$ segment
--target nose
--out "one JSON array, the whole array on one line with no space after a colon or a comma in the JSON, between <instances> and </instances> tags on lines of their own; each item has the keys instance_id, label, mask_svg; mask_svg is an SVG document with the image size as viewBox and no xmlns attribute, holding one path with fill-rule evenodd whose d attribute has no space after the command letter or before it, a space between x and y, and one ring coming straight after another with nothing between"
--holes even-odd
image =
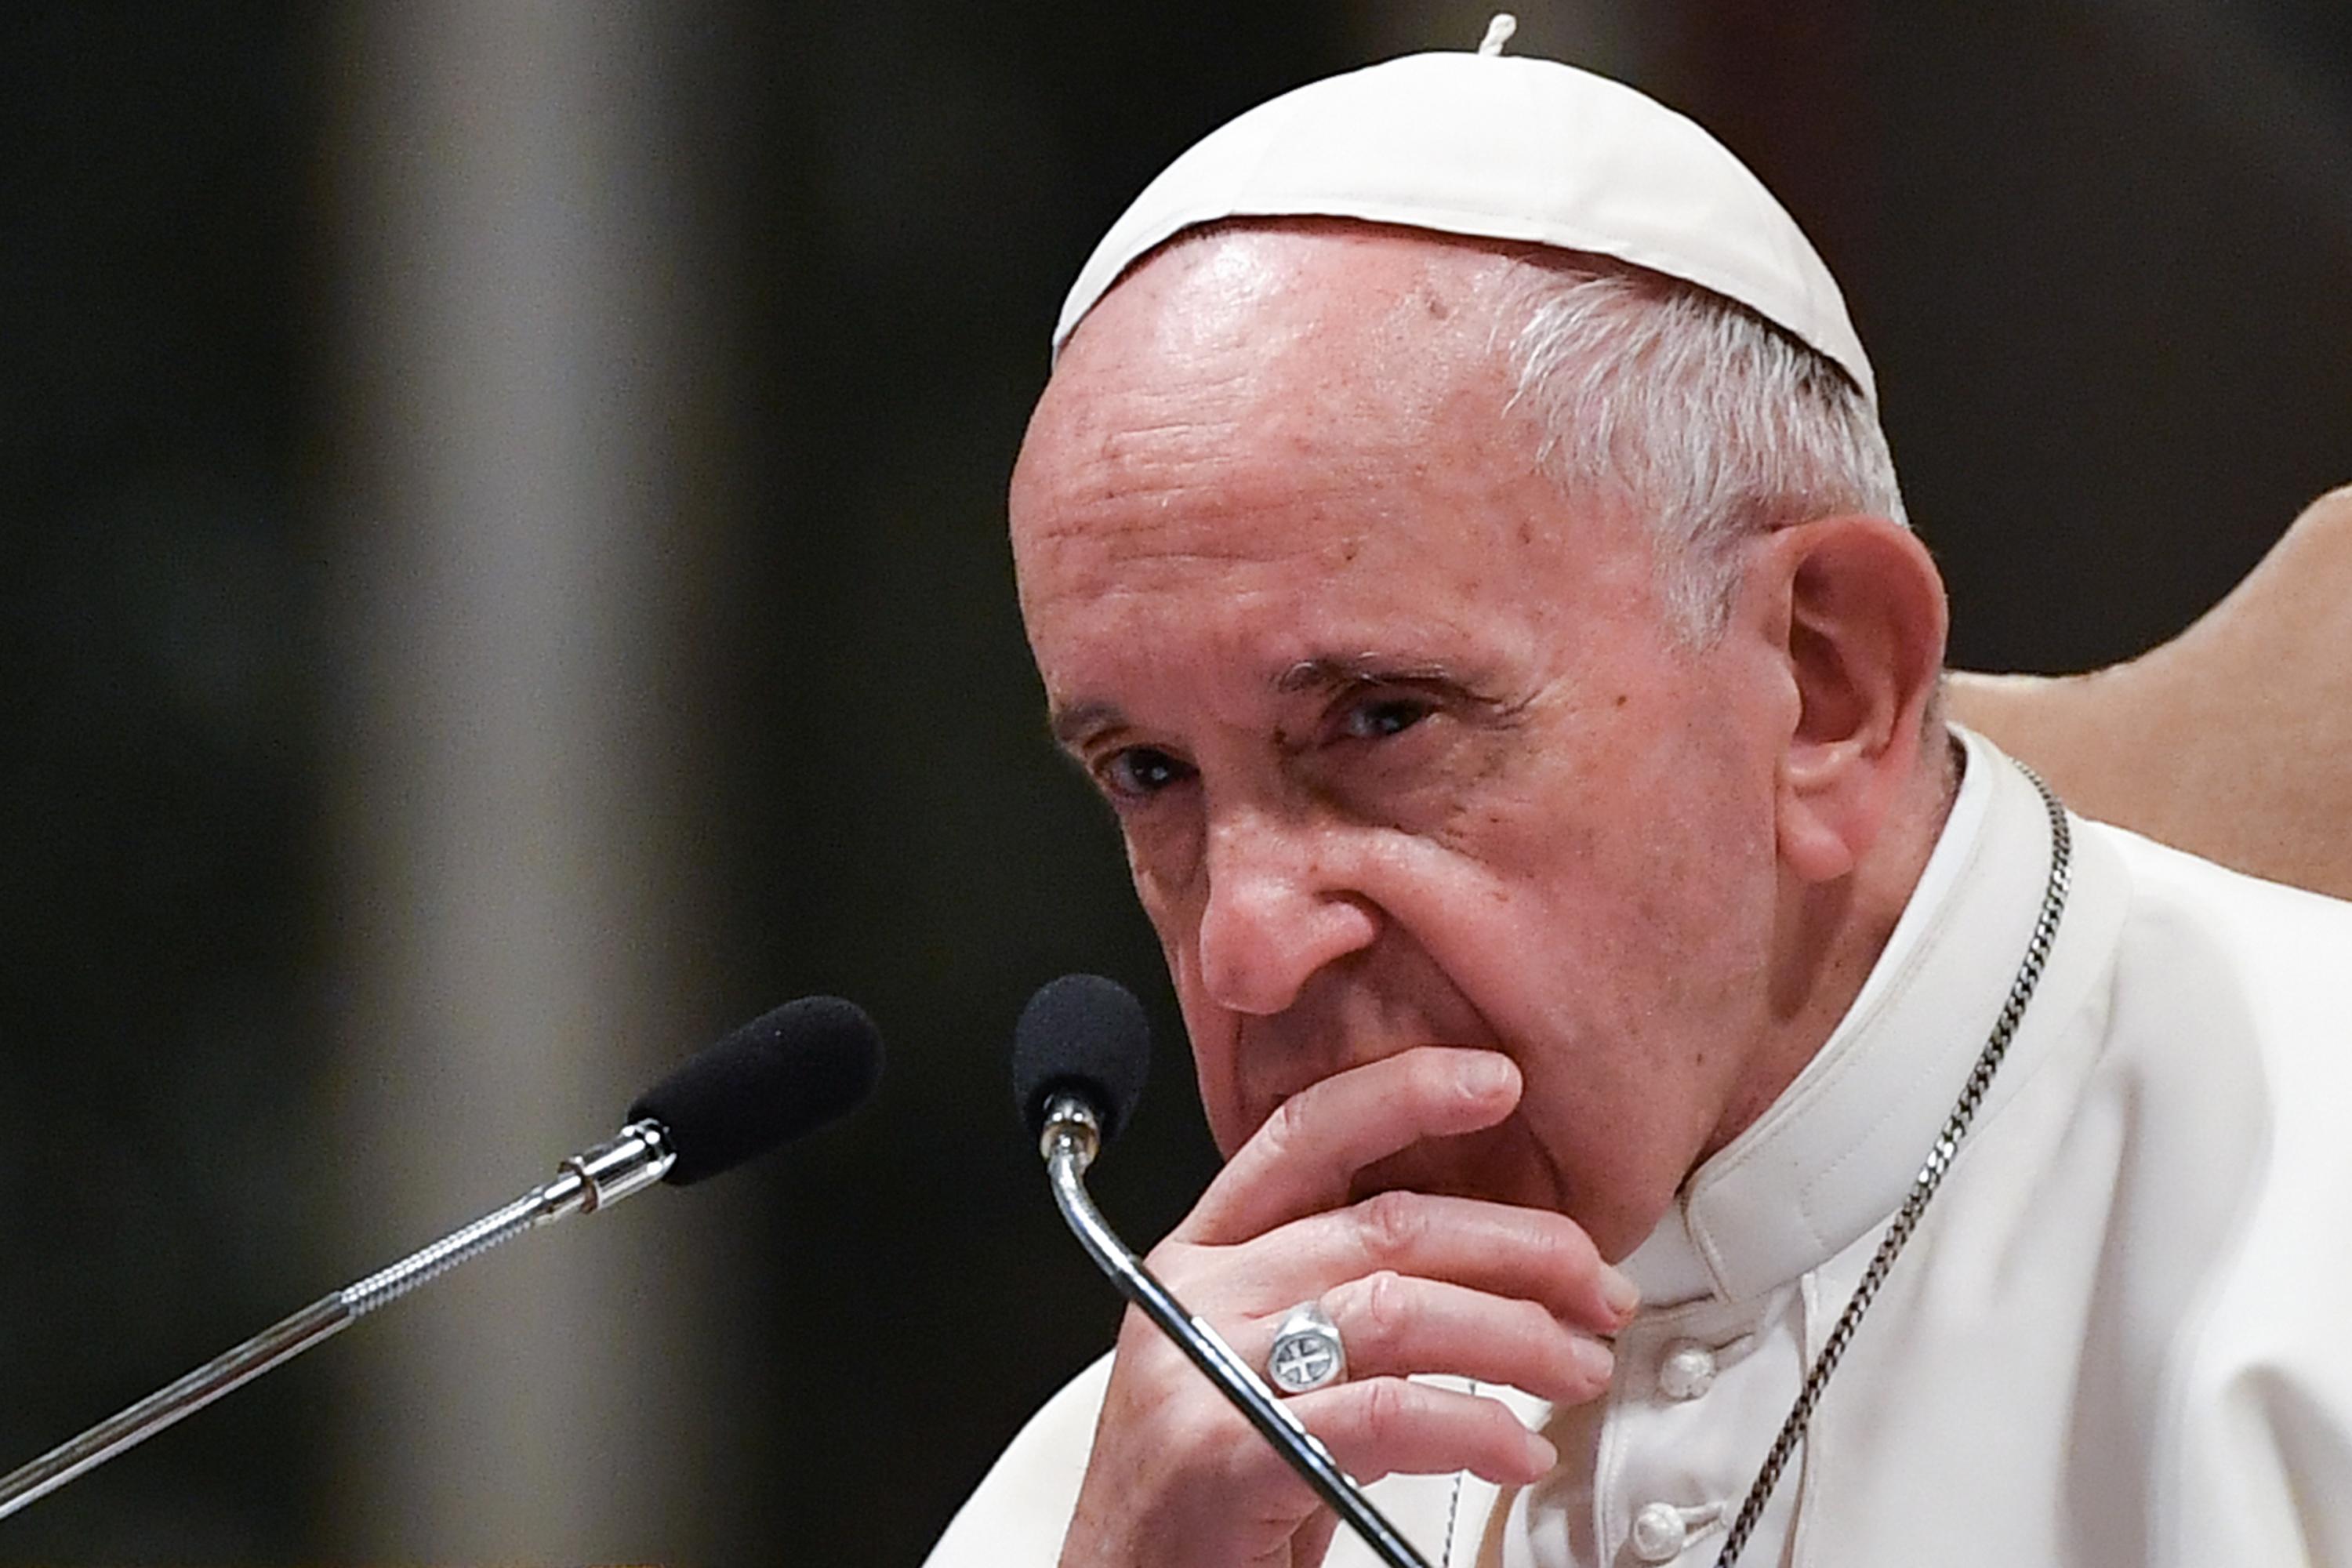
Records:
<instances>
[{"instance_id":1,"label":"nose","mask_svg":"<svg viewBox=\"0 0 2352 1568\"><path fill-rule=\"evenodd\" d=\"M1280 1013L1291 1005L1309 979L1327 964L1370 945L1379 932L1375 908L1348 877L1340 830L1252 811L1229 814L1211 826L1207 847L1208 889L1198 929L1198 957L1204 991L1214 1004L1234 1012L1262 1016Z\"/></svg>"}]
</instances>

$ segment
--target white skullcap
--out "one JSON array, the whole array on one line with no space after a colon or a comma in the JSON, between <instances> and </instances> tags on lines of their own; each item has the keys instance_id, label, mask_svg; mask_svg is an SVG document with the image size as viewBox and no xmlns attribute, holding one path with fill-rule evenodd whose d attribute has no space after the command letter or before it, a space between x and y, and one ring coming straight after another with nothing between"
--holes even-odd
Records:
<instances>
[{"instance_id":1,"label":"white skullcap","mask_svg":"<svg viewBox=\"0 0 2352 1568\"><path fill-rule=\"evenodd\" d=\"M1626 86L1558 62L1486 52L1421 53L1308 84L1249 110L1192 146L1147 187L1097 245L1064 305L1054 339L1057 353L1083 317L1135 261L1182 229L1231 217L1331 216L1598 253L1695 284L1747 306L1839 364L1874 407L1874 377L1833 279L1790 216L1736 156L1693 121Z\"/></svg>"}]
</instances>

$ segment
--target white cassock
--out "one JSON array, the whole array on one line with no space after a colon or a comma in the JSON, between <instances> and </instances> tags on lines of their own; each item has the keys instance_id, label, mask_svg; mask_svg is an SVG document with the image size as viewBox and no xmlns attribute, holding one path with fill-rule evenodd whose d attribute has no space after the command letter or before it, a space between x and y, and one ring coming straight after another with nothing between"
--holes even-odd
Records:
<instances>
[{"instance_id":1,"label":"white cassock","mask_svg":"<svg viewBox=\"0 0 2352 1568\"><path fill-rule=\"evenodd\" d=\"M2352 1563L2352 905L2244 878L2117 829L2075 820L2073 889L2049 965L1960 1155L1832 1379L1742 1563L1838 1568L2158 1564L2172 1568ZM1958 799L1919 886L1853 1007L1816 1058L1764 1117L1690 1177L1676 1209L1628 1262L1646 1305L1617 1341L1617 1373L1605 1400L1570 1410L1506 1395L1559 1445L1562 1463L1545 1481L1508 1494L1469 1477L1393 1478L1371 1488L1383 1510L1442 1568L1627 1568L1708 1564L1801 1384L1949 1113L2023 957L2048 877L2051 830L2037 792L1990 742L1964 734L1968 763ZM933 1552L929 1568L1043 1568L1054 1563L1084 1466L1108 1360L1057 1394L1009 1448ZM1375 1562L1343 1529L1330 1568Z\"/></svg>"}]
</instances>

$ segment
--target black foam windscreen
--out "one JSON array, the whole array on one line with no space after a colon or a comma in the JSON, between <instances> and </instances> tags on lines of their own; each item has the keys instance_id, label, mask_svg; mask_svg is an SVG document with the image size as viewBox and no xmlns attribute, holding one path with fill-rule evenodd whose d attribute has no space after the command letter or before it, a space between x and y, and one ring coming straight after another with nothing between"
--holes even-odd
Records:
<instances>
[{"instance_id":1,"label":"black foam windscreen","mask_svg":"<svg viewBox=\"0 0 2352 1568\"><path fill-rule=\"evenodd\" d=\"M807 1134L852 1110L870 1095L881 1072L883 1048L879 1032L861 1008L838 997L814 996L791 1001L736 1030L685 1062L628 1108L626 1121L654 1120L667 1132L678 1154L664 1180L682 1186L723 1172L784 1142Z\"/></svg>"},{"instance_id":2,"label":"black foam windscreen","mask_svg":"<svg viewBox=\"0 0 2352 1568\"><path fill-rule=\"evenodd\" d=\"M1148 1074L1150 1047L1149 1024L1140 1003L1123 985L1100 976L1080 973L1062 976L1038 990L1026 1005L1016 1025L1013 1053L1014 1093L1020 1114L1034 1137L1043 1132L1046 1102L1056 1092L1075 1092L1088 1100L1100 1119L1105 1142L1125 1126L1141 1095Z\"/></svg>"}]
</instances>

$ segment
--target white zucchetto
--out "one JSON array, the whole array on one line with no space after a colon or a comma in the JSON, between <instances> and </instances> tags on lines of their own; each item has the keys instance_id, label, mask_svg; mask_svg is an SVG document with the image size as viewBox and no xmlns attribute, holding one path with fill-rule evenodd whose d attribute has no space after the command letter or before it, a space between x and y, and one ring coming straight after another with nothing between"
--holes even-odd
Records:
<instances>
[{"instance_id":1,"label":"white zucchetto","mask_svg":"<svg viewBox=\"0 0 2352 1568\"><path fill-rule=\"evenodd\" d=\"M1833 278L1788 213L1736 156L1695 122L1626 86L1559 62L1483 51L1421 53L1311 83L1246 111L1192 147L1148 185L1100 241L1065 302L1053 341L1057 353L1086 314L1134 262L1181 230L1232 217L1336 216L1603 255L1708 289L1753 310L1842 366L1874 408L1874 377Z\"/></svg>"}]
</instances>

